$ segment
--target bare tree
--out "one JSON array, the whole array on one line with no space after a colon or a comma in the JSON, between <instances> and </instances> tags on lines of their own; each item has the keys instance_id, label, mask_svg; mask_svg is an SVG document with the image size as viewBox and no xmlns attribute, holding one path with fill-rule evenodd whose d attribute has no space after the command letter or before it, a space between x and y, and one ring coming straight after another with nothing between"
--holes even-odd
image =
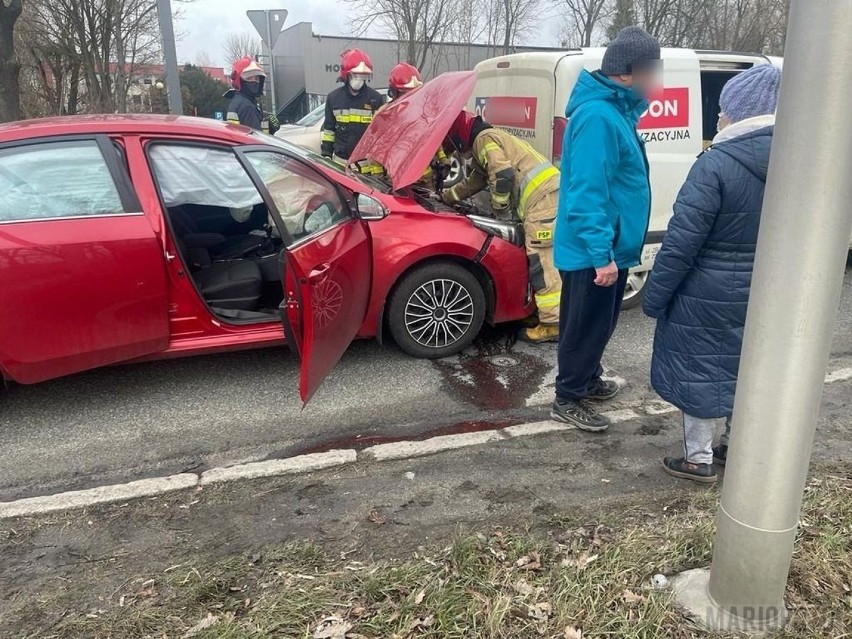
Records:
<instances>
[{"instance_id":1,"label":"bare tree","mask_svg":"<svg viewBox=\"0 0 852 639\"><path fill-rule=\"evenodd\" d=\"M600 33L602 23L608 19L614 10L614 7L610 0L562 0L560 3L564 16L563 34L565 42L570 46L591 47L595 40L596 35Z\"/></svg>"},{"instance_id":2,"label":"bare tree","mask_svg":"<svg viewBox=\"0 0 852 639\"><path fill-rule=\"evenodd\" d=\"M0 0L0 84L2 88L0 92L0 122L6 122L20 119L21 113L19 80L20 74L20 63L16 54L14 33L15 25L22 13L22 0Z\"/></svg>"},{"instance_id":3,"label":"bare tree","mask_svg":"<svg viewBox=\"0 0 852 639\"><path fill-rule=\"evenodd\" d=\"M458 7L456 0L376 0L367 6L362 0L345 0L346 2L361 8L353 20L353 25L358 34L363 34L374 27L388 35L395 37L404 45L404 59L419 68L423 67L434 44L446 38L451 24L455 21Z\"/></svg>"},{"instance_id":4,"label":"bare tree","mask_svg":"<svg viewBox=\"0 0 852 639\"><path fill-rule=\"evenodd\" d=\"M249 56L253 57L261 52L263 46L261 40L253 34L246 32L230 34L223 45L223 50L226 62L230 68L238 60L244 57Z\"/></svg>"}]
</instances>

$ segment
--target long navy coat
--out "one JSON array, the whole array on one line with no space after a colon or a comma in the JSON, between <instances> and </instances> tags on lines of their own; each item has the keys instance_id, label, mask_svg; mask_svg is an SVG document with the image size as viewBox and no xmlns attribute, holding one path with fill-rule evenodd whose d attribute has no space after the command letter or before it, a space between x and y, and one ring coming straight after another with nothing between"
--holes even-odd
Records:
<instances>
[{"instance_id":1,"label":"long navy coat","mask_svg":"<svg viewBox=\"0 0 852 639\"><path fill-rule=\"evenodd\" d=\"M692 416L703 418L728 417L732 412L749 294L772 137L774 126L765 126L714 145L697 160L678 196L670 223L647 286L643 306L646 314L657 319L651 374L652 385L660 396Z\"/></svg>"}]
</instances>

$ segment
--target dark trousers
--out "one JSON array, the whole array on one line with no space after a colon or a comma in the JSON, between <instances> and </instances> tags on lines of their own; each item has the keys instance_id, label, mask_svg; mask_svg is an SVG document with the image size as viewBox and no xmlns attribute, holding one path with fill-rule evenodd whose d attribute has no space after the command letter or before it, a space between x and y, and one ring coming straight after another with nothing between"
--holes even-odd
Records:
<instances>
[{"instance_id":1,"label":"dark trousers","mask_svg":"<svg viewBox=\"0 0 852 639\"><path fill-rule=\"evenodd\" d=\"M558 372L556 382L556 395L559 400L567 401L581 399L587 396L589 384L603 373L601 361L605 349L616 327L620 312L628 274L627 270L620 270L617 282L613 286L603 287L594 284L595 270L591 268L578 271L561 271L562 285L560 311L560 335L558 351Z\"/></svg>"}]
</instances>

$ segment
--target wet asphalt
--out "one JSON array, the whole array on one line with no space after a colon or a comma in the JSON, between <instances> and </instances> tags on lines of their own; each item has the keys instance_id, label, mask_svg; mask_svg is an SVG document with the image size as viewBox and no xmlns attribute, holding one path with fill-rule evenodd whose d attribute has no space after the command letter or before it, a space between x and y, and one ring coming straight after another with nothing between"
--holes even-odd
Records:
<instances>
[{"instance_id":1,"label":"wet asphalt","mask_svg":"<svg viewBox=\"0 0 852 639\"><path fill-rule=\"evenodd\" d=\"M514 343L514 326L487 330L474 347L457 357L436 362L411 359L393 346L361 341L353 345L309 405L303 409L297 397L298 363L284 347L124 366L98 370L32 386L14 386L0 393L0 501L247 461L279 457L337 447L357 447L397 439L474 430L545 417L551 394L556 357L555 345L533 346ZM625 311L605 359L609 369L629 384L614 407L639 405L655 398L647 380L654 324L638 310ZM852 269L847 269L832 357L834 367L852 366Z\"/></svg>"}]
</instances>

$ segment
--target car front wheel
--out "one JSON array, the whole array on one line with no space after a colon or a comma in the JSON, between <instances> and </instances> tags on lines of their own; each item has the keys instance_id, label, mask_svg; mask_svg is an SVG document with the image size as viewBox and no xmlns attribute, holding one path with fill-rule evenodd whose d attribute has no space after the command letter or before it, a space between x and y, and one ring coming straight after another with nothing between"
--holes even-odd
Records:
<instances>
[{"instance_id":1,"label":"car front wheel","mask_svg":"<svg viewBox=\"0 0 852 639\"><path fill-rule=\"evenodd\" d=\"M418 268L404 277L396 288L388 303L388 326L395 341L406 353L419 358L435 359L456 354L471 344L481 329L486 313L486 300L482 287L476 278L462 266L449 262L427 264Z\"/></svg>"}]
</instances>

